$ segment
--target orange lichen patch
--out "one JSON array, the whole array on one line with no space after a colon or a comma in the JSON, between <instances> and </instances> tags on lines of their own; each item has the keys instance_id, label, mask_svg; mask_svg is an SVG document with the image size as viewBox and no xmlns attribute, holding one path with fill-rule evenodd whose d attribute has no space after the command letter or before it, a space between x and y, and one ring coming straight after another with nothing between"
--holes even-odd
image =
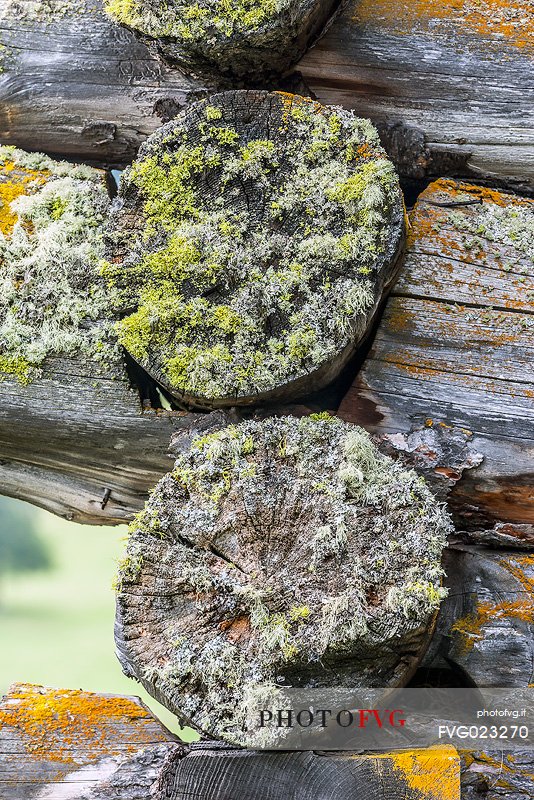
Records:
<instances>
[{"instance_id":1,"label":"orange lichen patch","mask_svg":"<svg viewBox=\"0 0 534 800\"><path fill-rule=\"evenodd\" d=\"M412 792L416 792L422 800L460 800L460 764L458 754L454 747L446 746L435 746L424 749L408 750L385 754L377 757L389 759L395 772Z\"/></svg>"},{"instance_id":2,"label":"orange lichen patch","mask_svg":"<svg viewBox=\"0 0 534 800\"><path fill-rule=\"evenodd\" d=\"M525 594L514 601L487 602L477 602L475 612L459 620L452 626L452 630L458 633L461 637L461 650L465 653L470 651L474 646L476 642L482 640L484 634L483 629L489 623L493 623L499 619L515 619L534 624L534 556L519 556L513 558L503 559L500 563L505 569L517 579ZM532 570L532 575L526 574Z\"/></svg>"},{"instance_id":3,"label":"orange lichen patch","mask_svg":"<svg viewBox=\"0 0 534 800\"><path fill-rule=\"evenodd\" d=\"M15 684L0 706L0 728L7 726L20 732L29 753L39 760L65 763L97 761L104 754L108 756L139 749L139 744L166 740L164 729L158 730L157 723L147 710L127 698L114 696L108 697L83 691L46 689L29 684ZM123 738L118 727L121 723L127 726ZM135 724L135 734L131 728Z\"/></svg>"},{"instance_id":4,"label":"orange lichen patch","mask_svg":"<svg viewBox=\"0 0 534 800\"><path fill-rule=\"evenodd\" d=\"M491 203L504 207L511 205L532 205L532 200L509 194L504 193L498 190L452 179L440 178L429 185L422 193L419 199L423 199L439 201L460 201L466 199L460 195L467 194L472 198ZM438 194L443 195L443 197L437 197Z\"/></svg>"},{"instance_id":5,"label":"orange lichen patch","mask_svg":"<svg viewBox=\"0 0 534 800\"><path fill-rule=\"evenodd\" d=\"M325 106L312 99L282 91L276 91L275 94L279 95L282 101L283 111L282 120L284 124L288 123L291 112L303 106L307 106L312 112L322 114L325 110Z\"/></svg>"},{"instance_id":6,"label":"orange lichen patch","mask_svg":"<svg viewBox=\"0 0 534 800\"><path fill-rule=\"evenodd\" d=\"M530 601L534 609L534 555L529 556L520 556L501 561L501 563L519 582L529 597Z\"/></svg>"},{"instance_id":7,"label":"orange lichen patch","mask_svg":"<svg viewBox=\"0 0 534 800\"><path fill-rule=\"evenodd\" d=\"M410 248L428 238L431 234L436 232L436 227L439 223L440 218L444 215L440 209L424 204L417 204L413 210L409 215L410 224L407 235L407 246ZM444 242L446 247L448 242Z\"/></svg>"},{"instance_id":8,"label":"orange lichen patch","mask_svg":"<svg viewBox=\"0 0 534 800\"><path fill-rule=\"evenodd\" d=\"M11 203L22 195L26 194L32 189L31 184L36 187L45 183L49 175L49 171L33 171L17 166L12 162L6 162L0 168L0 230L6 237L11 234L18 218L17 214L11 209ZM9 174L9 181L5 178Z\"/></svg>"},{"instance_id":9,"label":"orange lichen patch","mask_svg":"<svg viewBox=\"0 0 534 800\"><path fill-rule=\"evenodd\" d=\"M396 33L405 34L416 32L431 33L441 33L450 31L458 35L475 34L483 37L486 42L488 38L495 37L495 42L505 41L517 48L534 48L534 9L528 0L443 0L362 0L356 6L353 20L359 23L376 25L393 29Z\"/></svg>"}]
</instances>

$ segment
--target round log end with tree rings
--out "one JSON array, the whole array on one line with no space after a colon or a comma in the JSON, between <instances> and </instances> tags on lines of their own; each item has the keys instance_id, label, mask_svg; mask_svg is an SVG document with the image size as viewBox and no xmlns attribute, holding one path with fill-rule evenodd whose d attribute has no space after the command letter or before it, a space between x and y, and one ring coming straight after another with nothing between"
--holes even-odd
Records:
<instances>
[{"instance_id":1,"label":"round log end with tree rings","mask_svg":"<svg viewBox=\"0 0 534 800\"><path fill-rule=\"evenodd\" d=\"M113 209L108 234L108 264L103 268L111 287L119 292L119 338L126 349L143 368L180 400L201 408L243 405L268 400L288 400L324 387L340 373L365 335L385 290L392 282L404 238L404 208L395 169L380 146L373 124L341 109L327 107L295 95L250 91L224 92L197 103L151 136L123 177Z\"/></svg>"},{"instance_id":2,"label":"round log end with tree rings","mask_svg":"<svg viewBox=\"0 0 534 800\"><path fill-rule=\"evenodd\" d=\"M441 557L450 528L448 516L416 473L380 453L364 430L323 413L302 418L284 417L248 421L184 441L173 470L159 482L145 508L132 523L125 557L117 581L116 645L124 672L140 681L150 694L202 732L240 744L247 740L246 705L253 693L271 687L383 687L403 685L415 669L432 629L434 617L443 595Z\"/></svg>"},{"instance_id":3,"label":"round log end with tree rings","mask_svg":"<svg viewBox=\"0 0 534 800\"><path fill-rule=\"evenodd\" d=\"M171 66L178 67L188 74L213 80L219 86L223 81L230 85L246 80L248 85L277 77L288 71L300 58L320 33L339 4L336 0L237 0L231 3L209 0L105 0L104 6L108 15L115 21L128 27Z\"/></svg>"}]
</instances>

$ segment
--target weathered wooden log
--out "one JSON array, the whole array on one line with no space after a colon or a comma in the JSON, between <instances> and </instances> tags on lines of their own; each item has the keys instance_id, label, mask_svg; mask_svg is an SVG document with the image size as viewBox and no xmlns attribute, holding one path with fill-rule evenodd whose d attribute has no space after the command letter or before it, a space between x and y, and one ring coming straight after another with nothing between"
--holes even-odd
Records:
<instances>
[{"instance_id":1,"label":"weathered wooden log","mask_svg":"<svg viewBox=\"0 0 534 800\"><path fill-rule=\"evenodd\" d=\"M411 230L406 263L380 322L372 350L337 412L342 418L361 424L371 432L394 440L397 433L405 435L418 428L452 426L467 431L471 448L484 458L479 465L466 471L449 494L459 527L468 531L490 528L497 522L533 524L532 490L534 443L534 385L531 372L534 320L532 301L534 286L533 258L534 202L475 186L442 180L431 185L421 196L411 216Z\"/></svg>"},{"instance_id":2,"label":"weathered wooden log","mask_svg":"<svg viewBox=\"0 0 534 800\"><path fill-rule=\"evenodd\" d=\"M200 730L232 742L254 741L245 714L247 702L259 686L374 686L401 685L408 680L422 654L440 598L441 552L450 529L447 516L418 476L378 452L365 432L327 415L297 419L289 417L246 422L203 437L187 438L172 472L159 483L145 509L132 524L126 555L118 577L116 636L118 657L127 675L137 678L154 697Z\"/></svg>"},{"instance_id":3,"label":"weathered wooden log","mask_svg":"<svg viewBox=\"0 0 534 800\"><path fill-rule=\"evenodd\" d=\"M458 6L417 3L401 4L353 0L322 40L298 65L321 102L340 104L377 123L388 152L402 175L413 178L442 175L477 176L533 191L534 168L532 87L528 80L532 70L532 13L528 5L508 24L496 23L495 36L491 31L492 4L482 4L472 11L464 1ZM120 166L132 161L141 142L163 122L172 117L202 86L155 59L131 33L107 20L101 9L101 0L84 3L8 1L0 15L0 39L3 70L0 74L0 141L40 151L46 141L49 152ZM519 10L517 0L501 2L495 20Z\"/></svg>"},{"instance_id":4,"label":"weathered wooden log","mask_svg":"<svg viewBox=\"0 0 534 800\"><path fill-rule=\"evenodd\" d=\"M0 702L0 795L3 800L95 800L99 799L146 800L151 786L159 777L170 750L184 751L178 739L160 724L138 698L86 692L79 690L49 689L29 684L15 684Z\"/></svg>"},{"instance_id":5,"label":"weathered wooden log","mask_svg":"<svg viewBox=\"0 0 534 800\"><path fill-rule=\"evenodd\" d=\"M67 3L52 0L48 3L16 2L7 1L0 11L0 117L0 142L19 146L31 150L42 150L44 141L50 154L120 166L132 160L141 142L164 121L170 118L186 103L190 92L198 90L199 84L160 63L130 32L112 23L103 13L101 0L93 2Z\"/></svg>"},{"instance_id":6,"label":"weathered wooden log","mask_svg":"<svg viewBox=\"0 0 534 800\"><path fill-rule=\"evenodd\" d=\"M307 800L383 800L387 798L402 798L406 800L460 800L460 767L458 755L453 747L441 747L376 754L320 754L311 752L291 753L262 753L220 749L214 752L206 743L194 747L184 760L172 755L162 773L159 783L157 800L262 800L267 797L279 800L298 797Z\"/></svg>"},{"instance_id":7,"label":"weathered wooden log","mask_svg":"<svg viewBox=\"0 0 534 800\"><path fill-rule=\"evenodd\" d=\"M474 543L496 548L534 551L534 526L529 524L497 523L490 529L475 531L460 531L459 534L468 543Z\"/></svg>"},{"instance_id":8,"label":"weathered wooden log","mask_svg":"<svg viewBox=\"0 0 534 800\"><path fill-rule=\"evenodd\" d=\"M527 687L532 685L534 656L534 554L501 551L495 552L487 549L459 544L445 551L444 558L448 596L441 604L433 640L425 656L424 664L439 666L445 664L460 668L472 684L481 687Z\"/></svg>"},{"instance_id":9,"label":"weathered wooden log","mask_svg":"<svg viewBox=\"0 0 534 800\"><path fill-rule=\"evenodd\" d=\"M155 387L134 387L113 330L110 299L97 269L102 253L102 223L108 202L103 175L87 167L79 167L9 148L0 148L0 421L0 483L3 494L20 497L81 522L104 523L125 521L142 506L150 487L169 469L168 444L172 431L187 424L185 413L150 409L150 400L158 407Z\"/></svg>"},{"instance_id":10,"label":"weathered wooden log","mask_svg":"<svg viewBox=\"0 0 534 800\"><path fill-rule=\"evenodd\" d=\"M358 114L369 117L379 127L386 148L403 175L414 178L449 175L483 178L533 193L534 187L534 99L532 81L534 50L534 14L530 0L494 0L477 4L464 0L453 3L441 3L434 0L351 0L326 35L302 60L298 67L319 101L356 109Z\"/></svg>"},{"instance_id":11,"label":"weathered wooden log","mask_svg":"<svg viewBox=\"0 0 534 800\"><path fill-rule=\"evenodd\" d=\"M349 753L338 755L307 753L257 753L204 743L186 747L169 734L137 699L16 684L0 704L0 789L2 800L149 800L250 800L279 799L291 797L346 800L384 800L401 797L405 800L460 800L460 759L453 747L444 747L365 755Z\"/></svg>"},{"instance_id":12,"label":"weathered wooden log","mask_svg":"<svg viewBox=\"0 0 534 800\"><path fill-rule=\"evenodd\" d=\"M254 404L306 395L329 384L348 363L366 332L383 296L394 278L403 240L404 222L402 198L394 168L381 149L375 129L366 121L295 95L250 91L229 91L198 102L151 137L132 166L122 177L119 196L112 207L106 276L119 293L119 341L143 368L178 398L191 405L205 408Z\"/></svg>"},{"instance_id":13,"label":"weathered wooden log","mask_svg":"<svg viewBox=\"0 0 534 800\"><path fill-rule=\"evenodd\" d=\"M462 753L461 796L463 800L524 800L531 800L533 789L534 762L532 750L510 752L498 751L466 751Z\"/></svg>"},{"instance_id":14,"label":"weathered wooden log","mask_svg":"<svg viewBox=\"0 0 534 800\"><path fill-rule=\"evenodd\" d=\"M243 83L249 87L259 82L280 77L294 65L321 31L338 4L335 0L283 0L277 3L246 0L234 4L214 3L207 1L174 0L170 4L161 0L104 0L104 8L112 19L128 27L172 66L177 66L188 74L209 80L216 85Z\"/></svg>"}]
</instances>

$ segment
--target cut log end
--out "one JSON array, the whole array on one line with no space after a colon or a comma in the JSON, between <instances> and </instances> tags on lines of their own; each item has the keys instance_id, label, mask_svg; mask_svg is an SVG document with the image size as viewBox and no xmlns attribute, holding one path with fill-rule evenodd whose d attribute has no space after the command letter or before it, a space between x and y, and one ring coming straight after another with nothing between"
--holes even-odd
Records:
<instances>
[{"instance_id":1,"label":"cut log end","mask_svg":"<svg viewBox=\"0 0 534 800\"><path fill-rule=\"evenodd\" d=\"M246 741L245 702L265 687L382 686L403 684L415 666L442 595L440 557L450 525L444 512L417 475L379 453L363 430L327 416L244 422L186 443L173 472L160 481L144 512L133 522L126 557L119 576L116 640L122 667L170 709L210 735L236 742Z\"/></svg>"},{"instance_id":2,"label":"cut log end","mask_svg":"<svg viewBox=\"0 0 534 800\"><path fill-rule=\"evenodd\" d=\"M178 67L188 74L215 81L215 85L234 85L245 80L248 86L278 77L289 70L305 52L312 41L321 31L338 4L335 0L289 0L253 2L246 0L231 4L174 0L170 3L159 0L105 0L104 6L110 18L128 27L145 43L171 66Z\"/></svg>"},{"instance_id":3,"label":"cut log end","mask_svg":"<svg viewBox=\"0 0 534 800\"><path fill-rule=\"evenodd\" d=\"M404 221L401 194L393 166L385 156L373 125L339 109L331 109L294 95L246 91L221 93L197 104L151 137L124 178L110 225L107 276L121 294L120 340L133 357L159 382L187 403L206 408L294 398L325 386L342 370L365 334L384 291L392 281L403 239Z\"/></svg>"}]
</instances>

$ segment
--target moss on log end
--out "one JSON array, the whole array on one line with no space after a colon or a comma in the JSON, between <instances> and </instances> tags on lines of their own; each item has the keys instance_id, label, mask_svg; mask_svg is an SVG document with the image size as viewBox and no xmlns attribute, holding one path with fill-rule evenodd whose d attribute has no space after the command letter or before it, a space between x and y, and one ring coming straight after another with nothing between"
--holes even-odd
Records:
<instances>
[{"instance_id":1,"label":"moss on log end","mask_svg":"<svg viewBox=\"0 0 534 800\"><path fill-rule=\"evenodd\" d=\"M277 77L288 71L306 51L313 40L321 31L338 4L335 0L238 0L230 3L225 0L105 0L104 7L111 19L127 26L169 63L193 75L214 80L219 86L223 80L231 84L245 79L248 85Z\"/></svg>"},{"instance_id":2,"label":"moss on log end","mask_svg":"<svg viewBox=\"0 0 534 800\"><path fill-rule=\"evenodd\" d=\"M111 218L106 274L111 286L119 289L119 339L128 351L154 378L185 402L206 408L297 397L326 385L339 373L366 332L383 293L392 280L404 232L402 199L394 167L384 154L372 124L340 109L326 107L298 96L263 92L224 92L196 104L155 133L141 149L138 159L124 175Z\"/></svg>"},{"instance_id":3,"label":"moss on log end","mask_svg":"<svg viewBox=\"0 0 534 800\"><path fill-rule=\"evenodd\" d=\"M324 414L299 419L286 417L246 422L185 441L173 471L160 481L145 508L133 522L118 580L116 638L118 654L125 672L139 680L152 695L200 730L238 743L244 739L246 698L260 686L332 686L373 687L403 684L416 664L441 599L441 555L450 527L447 515L418 475L379 453L364 430Z\"/></svg>"},{"instance_id":4,"label":"moss on log end","mask_svg":"<svg viewBox=\"0 0 534 800\"><path fill-rule=\"evenodd\" d=\"M116 358L118 348L111 318L108 291L99 273L99 263L103 255L103 225L109 203L103 173L86 166L55 161L41 154L29 153L10 147L0 147L0 375L14 375L23 383L28 383L37 373L47 356L76 354L103 362Z\"/></svg>"}]
</instances>

